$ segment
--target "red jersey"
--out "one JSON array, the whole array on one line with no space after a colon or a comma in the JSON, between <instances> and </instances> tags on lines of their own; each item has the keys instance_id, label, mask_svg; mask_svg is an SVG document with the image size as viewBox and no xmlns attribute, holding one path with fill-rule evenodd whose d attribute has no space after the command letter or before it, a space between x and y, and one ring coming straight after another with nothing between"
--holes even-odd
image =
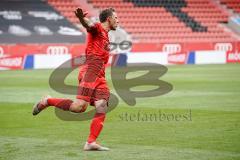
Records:
<instances>
[{"instance_id":1,"label":"red jersey","mask_svg":"<svg viewBox=\"0 0 240 160\"><path fill-rule=\"evenodd\" d=\"M94 26L91 27L90 31L88 31L88 36L86 52L87 57L89 55L96 56L104 61L105 65L108 61L109 57L109 52L110 50L109 45L110 45L109 41L108 32L102 27L101 23L95 23Z\"/></svg>"}]
</instances>

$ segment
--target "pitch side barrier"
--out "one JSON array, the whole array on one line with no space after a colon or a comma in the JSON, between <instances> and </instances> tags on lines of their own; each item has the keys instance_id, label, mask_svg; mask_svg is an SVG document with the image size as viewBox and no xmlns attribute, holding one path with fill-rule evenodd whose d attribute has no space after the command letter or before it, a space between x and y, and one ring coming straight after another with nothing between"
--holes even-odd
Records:
<instances>
[{"instance_id":1,"label":"pitch side barrier","mask_svg":"<svg viewBox=\"0 0 240 160\"><path fill-rule=\"evenodd\" d=\"M204 42L196 42L192 43L162 43L156 44L144 43L140 43L132 44L131 49L126 52L122 51L121 53L111 53L108 65L125 66L129 63L157 63L165 65L178 64L215 64L236 63L240 63L240 42L216 42L212 43ZM62 44L0 44L0 69L30 69L51 68L55 68L62 64L65 61L72 59L72 64L65 67L73 67L77 63L78 57L84 55L85 48L85 44Z\"/></svg>"}]
</instances>

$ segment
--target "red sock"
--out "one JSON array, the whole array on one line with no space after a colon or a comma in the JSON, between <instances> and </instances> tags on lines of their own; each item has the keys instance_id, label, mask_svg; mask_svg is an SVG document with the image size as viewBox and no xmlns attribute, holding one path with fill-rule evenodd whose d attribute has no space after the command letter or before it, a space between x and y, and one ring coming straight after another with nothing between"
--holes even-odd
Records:
<instances>
[{"instance_id":1,"label":"red sock","mask_svg":"<svg viewBox=\"0 0 240 160\"><path fill-rule=\"evenodd\" d=\"M69 99L55 98L48 98L47 102L49 106L54 106L63 110L69 110L70 106L73 102L73 101Z\"/></svg>"},{"instance_id":2,"label":"red sock","mask_svg":"<svg viewBox=\"0 0 240 160\"><path fill-rule=\"evenodd\" d=\"M89 142L87 143L91 143L95 141L96 141L96 140L100 133L103 127L103 125L105 117L105 113L96 113L92 121L90 128L90 133L87 141Z\"/></svg>"}]
</instances>

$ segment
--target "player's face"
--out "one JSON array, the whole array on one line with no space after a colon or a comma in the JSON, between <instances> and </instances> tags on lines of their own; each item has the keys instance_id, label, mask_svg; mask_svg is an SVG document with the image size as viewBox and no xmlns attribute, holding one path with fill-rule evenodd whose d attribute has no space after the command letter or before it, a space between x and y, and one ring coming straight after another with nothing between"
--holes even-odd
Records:
<instances>
[{"instance_id":1,"label":"player's face","mask_svg":"<svg viewBox=\"0 0 240 160\"><path fill-rule=\"evenodd\" d=\"M110 29L112 30L116 30L116 29L118 26L119 20L118 22L118 18L117 15L114 11L113 14L110 18L109 16L109 21Z\"/></svg>"}]
</instances>

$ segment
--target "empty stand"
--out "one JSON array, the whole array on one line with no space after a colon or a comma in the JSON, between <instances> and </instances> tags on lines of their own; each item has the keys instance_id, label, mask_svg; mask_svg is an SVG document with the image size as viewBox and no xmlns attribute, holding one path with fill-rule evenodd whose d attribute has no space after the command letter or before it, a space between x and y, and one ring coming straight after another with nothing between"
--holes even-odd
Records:
<instances>
[{"instance_id":1,"label":"empty stand","mask_svg":"<svg viewBox=\"0 0 240 160\"><path fill-rule=\"evenodd\" d=\"M163 7L168 11L174 16L178 18L178 19L184 23L185 23L186 26L191 28L193 32L194 31L196 32L201 31L199 32L207 31L207 27L203 26L198 22L191 17L180 9L187 6L187 4L185 0L174 0L168 1L170 0L152 1L141 1L129 0L125 0L125 1L134 3L135 6L142 7Z\"/></svg>"},{"instance_id":2,"label":"empty stand","mask_svg":"<svg viewBox=\"0 0 240 160\"><path fill-rule=\"evenodd\" d=\"M46 1L36 0L1 0L0 3L0 43L77 43L85 41L85 35L57 11L52 8Z\"/></svg>"},{"instance_id":3,"label":"empty stand","mask_svg":"<svg viewBox=\"0 0 240 160\"><path fill-rule=\"evenodd\" d=\"M209 0L149 0L147 1L139 0L88 0L95 8L100 9L110 7L115 8L118 14L120 20L120 24L126 31L132 35L134 42L148 42L153 43L164 42L191 42L195 41L210 42L231 41L235 40L230 33L226 32L219 24L223 22L226 23L228 20L228 15L225 13ZM78 7L73 0L48 0L48 2L58 10L72 22L75 23L79 23L73 12L76 7Z\"/></svg>"},{"instance_id":4,"label":"empty stand","mask_svg":"<svg viewBox=\"0 0 240 160\"><path fill-rule=\"evenodd\" d=\"M48 0L48 3L61 13L63 16L67 17L70 22L75 23L79 23L79 20L75 17L74 10L78 7L79 7L78 5L71 0Z\"/></svg>"},{"instance_id":5,"label":"empty stand","mask_svg":"<svg viewBox=\"0 0 240 160\"><path fill-rule=\"evenodd\" d=\"M223 4L227 6L228 8L233 10L234 12L239 13L240 13L240 0L220 0L221 4Z\"/></svg>"}]
</instances>

